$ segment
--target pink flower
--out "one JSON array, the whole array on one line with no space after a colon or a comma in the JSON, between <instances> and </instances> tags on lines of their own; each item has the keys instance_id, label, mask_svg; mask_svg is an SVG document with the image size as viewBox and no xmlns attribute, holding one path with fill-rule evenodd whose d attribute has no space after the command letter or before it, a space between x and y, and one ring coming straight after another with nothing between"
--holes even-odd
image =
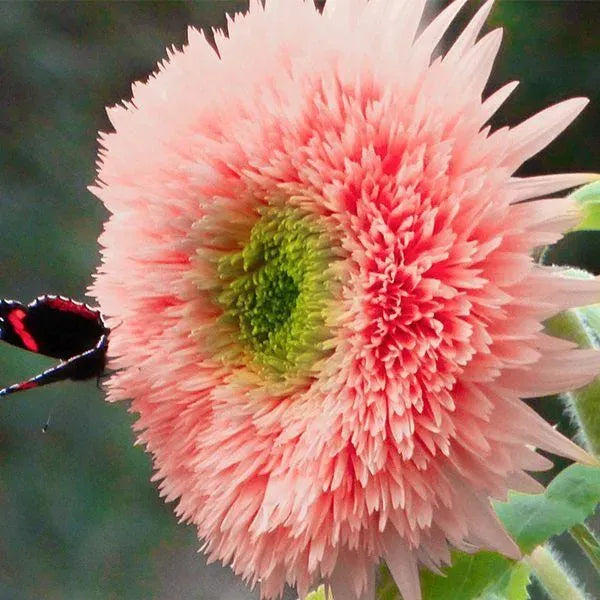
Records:
<instances>
[{"instance_id":1,"label":"pink flower","mask_svg":"<svg viewBox=\"0 0 600 600\"><path fill-rule=\"evenodd\" d=\"M450 561L449 547L470 551L485 547L514 557L520 553L493 513L489 498L504 498L508 488L531 491L539 486L525 471L545 469L551 464L533 446L583 461L589 455L555 431L519 399L578 388L599 372L600 356L545 334L541 322L564 308L598 301L597 280L568 279L560 269L534 265L531 249L553 242L578 219L572 200L542 197L588 180L583 174L514 178L517 167L548 144L575 118L587 102L579 97L548 108L516 127L492 130L485 124L516 87L511 82L482 101L482 92L500 44L500 29L476 40L492 5L485 4L444 57L431 60L433 51L465 0L455 1L417 36L425 0L329 0L322 16L308 0L268 1L265 9L254 0L248 14L229 21L229 38L217 33L218 57L197 30L190 29L188 47L171 52L148 82L133 85L133 100L108 111L116 132L101 135L98 182L94 191L112 213L101 239L103 259L93 291L105 313L121 325L111 333L112 366L121 370L109 380L110 400L133 399L139 439L152 454L161 492L182 520L194 523L211 560L221 559L252 584L259 581L263 598L275 598L287 580L304 595L309 587L325 580L339 600L373 598L374 564L385 559L406 600L419 598L418 564L434 568Z\"/></svg>"}]
</instances>

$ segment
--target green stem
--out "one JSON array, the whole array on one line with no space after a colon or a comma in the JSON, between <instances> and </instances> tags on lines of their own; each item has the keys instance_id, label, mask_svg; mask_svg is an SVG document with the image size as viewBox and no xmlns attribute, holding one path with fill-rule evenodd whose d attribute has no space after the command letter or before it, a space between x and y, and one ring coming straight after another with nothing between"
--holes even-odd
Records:
<instances>
[{"instance_id":1,"label":"green stem","mask_svg":"<svg viewBox=\"0 0 600 600\"><path fill-rule=\"evenodd\" d=\"M566 405L580 431L586 449L596 455L600 455L600 412L599 408L600 390L600 376L585 387L561 395L561 398ZM551 334L577 343L580 347L600 349L600 305L591 306L567 310L546 321L546 329Z\"/></svg>"},{"instance_id":2,"label":"green stem","mask_svg":"<svg viewBox=\"0 0 600 600\"><path fill-rule=\"evenodd\" d=\"M551 600L586 600L585 596L572 579L566 573L552 554L546 547L540 546L534 550L532 554L526 559L532 568L536 577L540 582L547 593Z\"/></svg>"},{"instance_id":3,"label":"green stem","mask_svg":"<svg viewBox=\"0 0 600 600\"><path fill-rule=\"evenodd\" d=\"M584 523L573 526L569 531L570 534L587 556L598 572L600 572L600 545L594 534Z\"/></svg>"}]
</instances>

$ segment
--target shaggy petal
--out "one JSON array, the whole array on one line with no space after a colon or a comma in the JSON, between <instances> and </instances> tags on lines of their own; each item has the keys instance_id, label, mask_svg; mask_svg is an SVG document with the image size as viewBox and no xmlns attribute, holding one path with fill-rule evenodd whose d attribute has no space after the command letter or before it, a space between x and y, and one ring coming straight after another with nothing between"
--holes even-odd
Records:
<instances>
[{"instance_id":1,"label":"shaggy petal","mask_svg":"<svg viewBox=\"0 0 600 600\"><path fill-rule=\"evenodd\" d=\"M600 284L597 279L573 279L562 269L534 265L532 250L555 240L578 221L577 205L570 199L549 198L549 194L589 181L589 173L513 178L518 165L548 144L585 106L581 98L561 103L512 128L491 129L484 125L517 86L513 82L481 99L502 36L498 29L477 40L492 5L486 2L442 59L430 59L465 0L456 0L424 28L420 27L426 0L329 0L322 15L310 1L252 1L248 13L228 19L228 34L215 32L216 54L200 32L190 28L188 46L170 52L147 82L133 85L133 99L108 111L115 132L101 134L97 184L91 189L112 213L100 239L103 259L92 290L112 325L109 400L132 400L138 439L152 455L159 490L181 520L195 524L209 560L222 560L271 600L289 583L302 595L322 582L341 600L372 599L375 564L385 559L406 600L419 600L419 565L438 571L451 560L451 547L470 552L486 547L518 558L518 550L495 516L489 499L505 498L509 488L535 492L540 488L526 472L547 469L550 463L534 447L585 462L593 459L540 418L520 398L568 390L592 380L600 368L599 355L543 333L543 320L563 309L598 301Z\"/></svg>"}]
</instances>

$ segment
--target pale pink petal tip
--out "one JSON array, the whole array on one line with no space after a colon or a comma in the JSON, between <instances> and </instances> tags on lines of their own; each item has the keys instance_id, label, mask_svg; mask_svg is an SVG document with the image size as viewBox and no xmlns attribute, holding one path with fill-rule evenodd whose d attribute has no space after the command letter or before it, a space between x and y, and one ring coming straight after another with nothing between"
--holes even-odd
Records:
<instances>
[{"instance_id":1,"label":"pale pink petal tip","mask_svg":"<svg viewBox=\"0 0 600 600\"><path fill-rule=\"evenodd\" d=\"M99 135L98 178L91 190L111 213L100 239L103 257L92 290L111 326L109 400L131 400L138 440L151 454L161 496L176 503L177 518L195 525L209 560L222 560L268 600L279 597L287 583L303 594L321 582L340 600L372 600L376 565L385 560L405 600L420 600L419 567L442 572L454 549L473 552L486 547L515 558L520 554L492 510L491 499L503 499L509 489L540 490L527 472L549 468L535 447L593 465L598 461L556 431L522 401L523 397L566 391L586 384L600 372L600 354L546 334L543 322L561 310L599 301L599 280L567 278L563 270L534 264L532 250L557 240L578 219L576 199L549 197L599 176L583 173L511 177L521 163L543 148L573 120L587 102L577 98L552 106L513 128L484 126L517 86L514 82L481 99L502 37L498 30L481 36L492 4L487 1L456 40L441 41L467 0L455 1L428 23L421 23L427 0L328 0L322 15L309 0L252 0L248 12L228 19L227 34L215 32L217 54L201 32L190 28L188 46L171 51L146 83L134 84L132 99L107 110L115 131ZM450 49L444 57L431 59L442 46Z\"/></svg>"},{"instance_id":2,"label":"pale pink petal tip","mask_svg":"<svg viewBox=\"0 0 600 600\"><path fill-rule=\"evenodd\" d=\"M461 56L474 45L480 32L483 27L488 16L494 4L494 0L489 0L482 5L474 17L460 35L447 54L445 59L451 59Z\"/></svg>"},{"instance_id":3,"label":"pale pink petal tip","mask_svg":"<svg viewBox=\"0 0 600 600\"><path fill-rule=\"evenodd\" d=\"M562 132L579 114L590 101L586 98L573 98L554 105L541 111L510 131L510 141L511 147L509 158L517 166L544 148Z\"/></svg>"},{"instance_id":4,"label":"pale pink petal tip","mask_svg":"<svg viewBox=\"0 0 600 600\"><path fill-rule=\"evenodd\" d=\"M568 173L566 174L561 174L521 178L513 177L510 181L510 191L513 202L539 197L582 185L596 181L600 178L600 174L592 173Z\"/></svg>"},{"instance_id":5,"label":"pale pink petal tip","mask_svg":"<svg viewBox=\"0 0 600 600\"><path fill-rule=\"evenodd\" d=\"M454 0L451 4L444 9L426 28L418 38L415 43L415 54L422 52L429 58L452 22L456 17L468 0Z\"/></svg>"}]
</instances>

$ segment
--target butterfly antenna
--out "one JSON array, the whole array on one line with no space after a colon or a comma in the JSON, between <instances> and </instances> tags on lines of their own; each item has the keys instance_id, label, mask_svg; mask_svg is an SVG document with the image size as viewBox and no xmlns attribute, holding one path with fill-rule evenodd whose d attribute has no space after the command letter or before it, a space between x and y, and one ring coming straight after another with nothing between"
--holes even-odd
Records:
<instances>
[{"instance_id":1,"label":"butterfly antenna","mask_svg":"<svg viewBox=\"0 0 600 600\"><path fill-rule=\"evenodd\" d=\"M50 412L47 418L47 419L43 425L42 424L41 431L42 433L46 433L48 430L50 425L51 419L51 414Z\"/></svg>"},{"instance_id":2,"label":"butterfly antenna","mask_svg":"<svg viewBox=\"0 0 600 600\"><path fill-rule=\"evenodd\" d=\"M55 400L48 413L48 416L41 428L41 433L46 433L48 430L53 419L54 413L56 409L56 406L59 401L60 400Z\"/></svg>"}]
</instances>

